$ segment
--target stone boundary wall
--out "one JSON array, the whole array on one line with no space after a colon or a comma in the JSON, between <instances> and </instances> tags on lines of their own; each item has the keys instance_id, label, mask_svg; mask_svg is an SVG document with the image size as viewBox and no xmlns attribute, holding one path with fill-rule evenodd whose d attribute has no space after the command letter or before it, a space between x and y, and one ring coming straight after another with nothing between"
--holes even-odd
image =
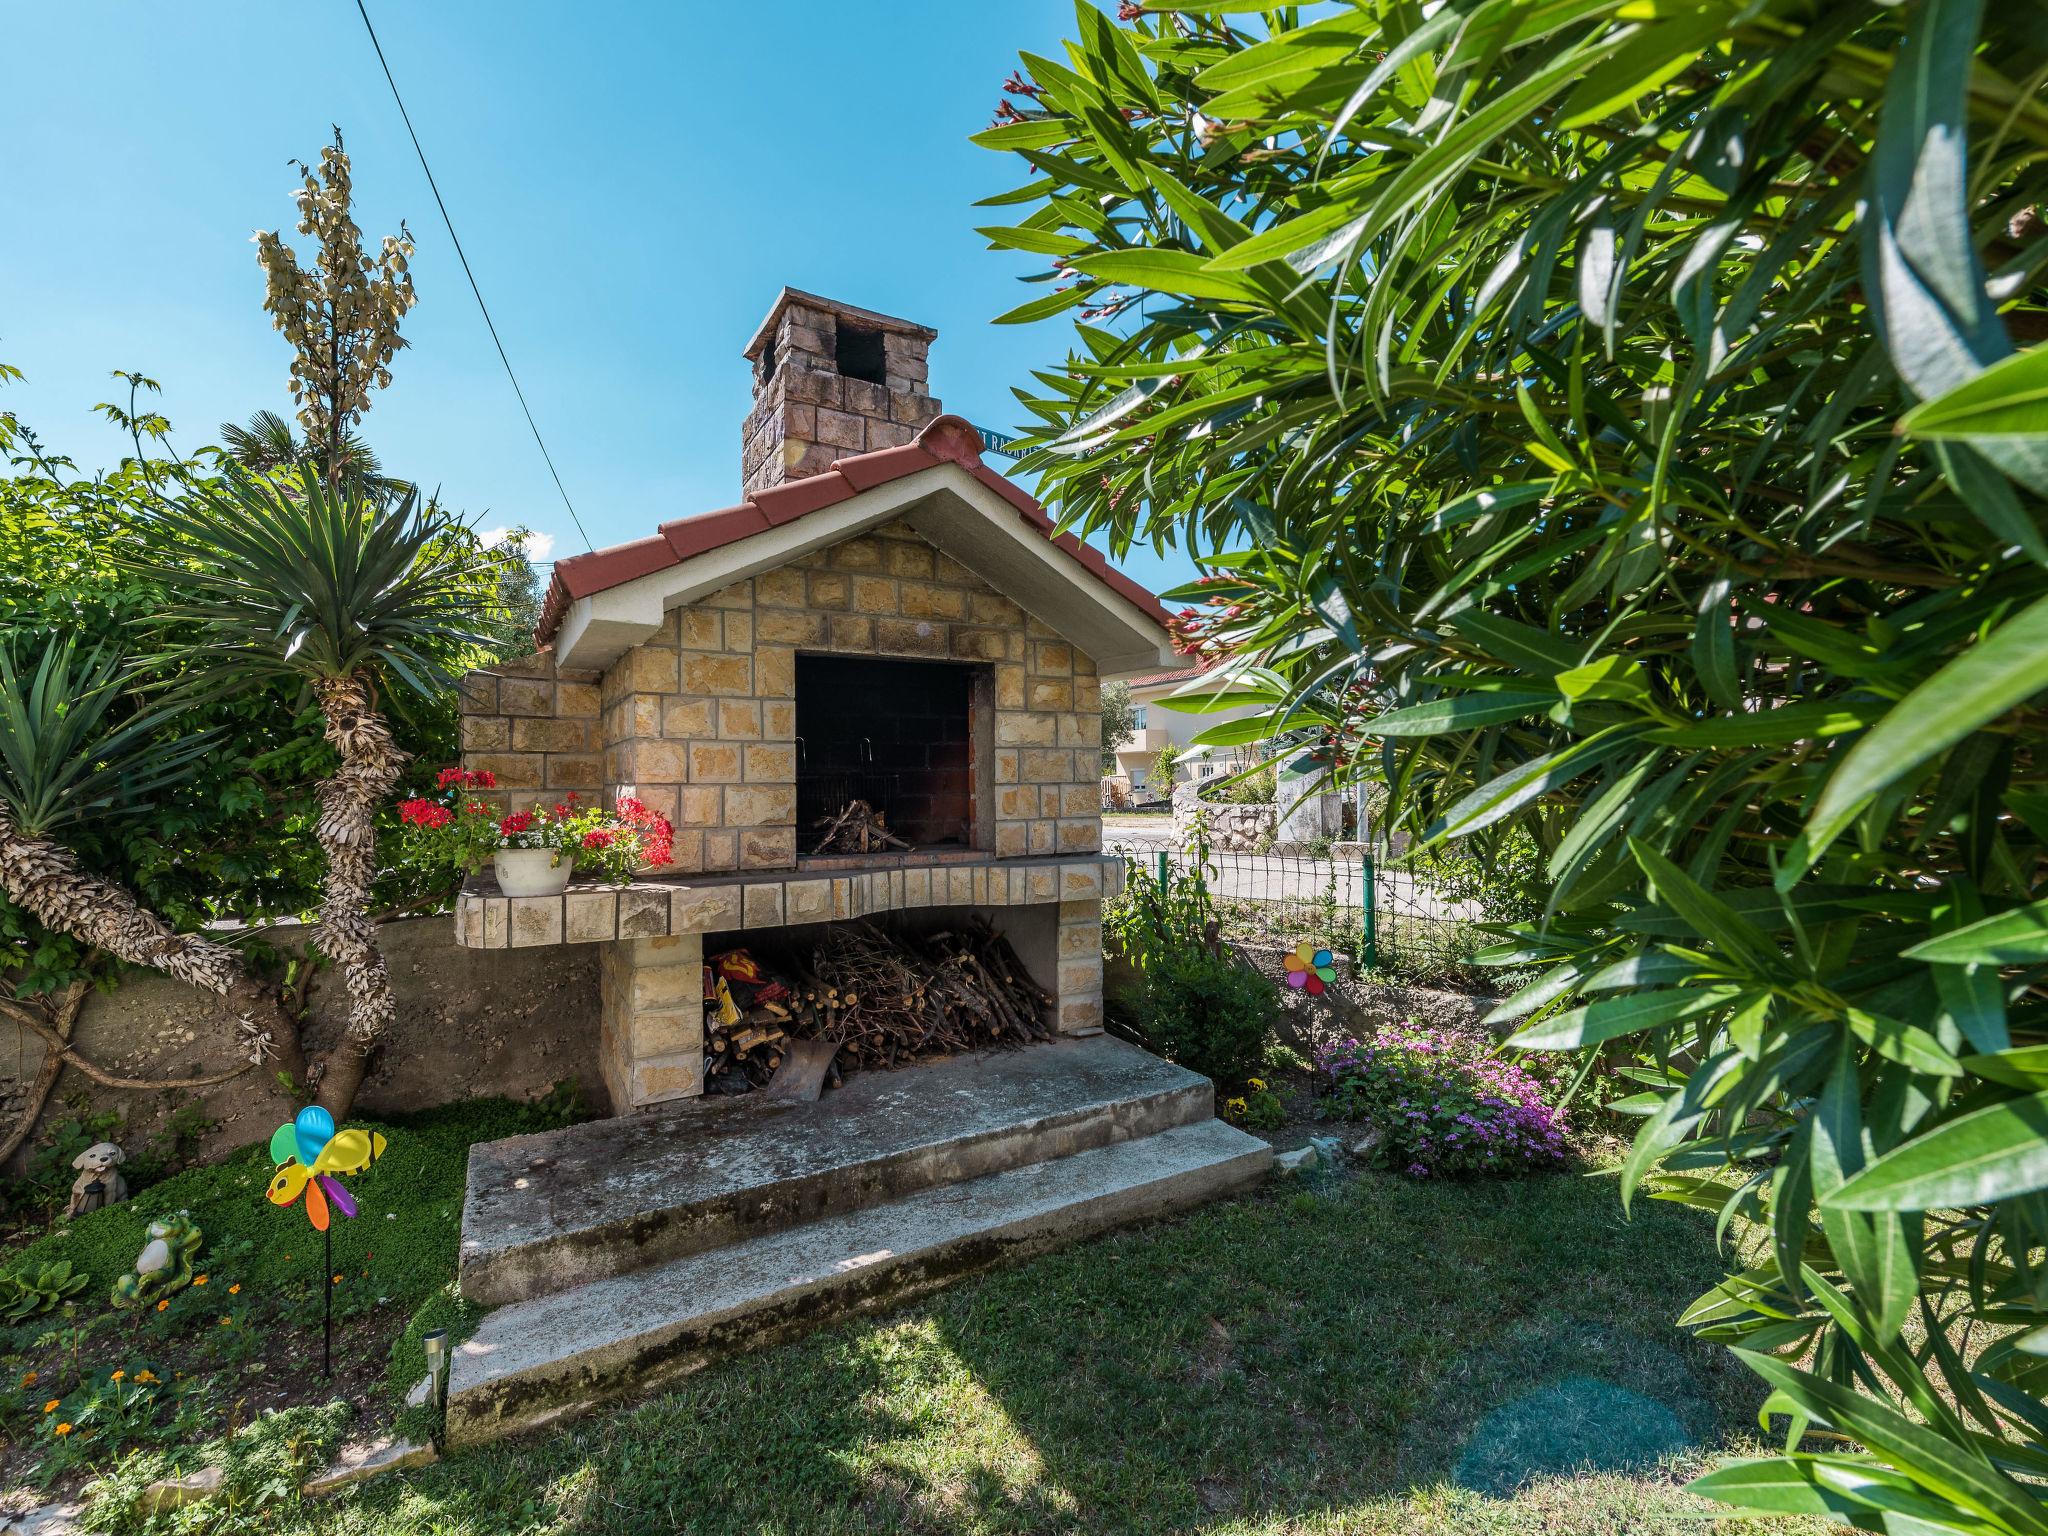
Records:
<instances>
[{"instance_id":1,"label":"stone boundary wall","mask_svg":"<svg viewBox=\"0 0 2048 1536\"><path fill-rule=\"evenodd\" d=\"M575 1081L591 1105L602 1111L607 1101L599 1066L599 952L591 947L488 953L459 948L447 914L386 922L378 931L398 1005L392 1032L356 1102L362 1117L413 1112L453 1100L490 1095L529 1099L545 1095L556 1082ZM149 1079L211 1075L236 1065L234 1023L216 998L160 975L137 972L112 991L88 999L73 1039L87 1059L118 1075ZM65 1119L112 1110L124 1115L128 1128L118 1137L131 1154L148 1146L177 1108L196 1102L217 1125L202 1136L197 1151L209 1157L269 1136L278 1120L277 1104L251 1072L209 1089L166 1093L103 1089L67 1065L46 1105L37 1133ZM43 1060L41 1044L25 1031L0 1029L0 1117L11 1125ZM311 994L305 1041L315 1054L332 1046L346 1025L347 1001L340 978L330 969L319 973ZM294 953L304 946L306 928L270 929L267 941ZM23 1165L34 1138L8 1171Z\"/></svg>"},{"instance_id":2,"label":"stone boundary wall","mask_svg":"<svg viewBox=\"0 0 2048 1536\"><path fill-rule=\"evenodd\" d=\"M1275 841L1278 827L1278 807L1271 804L1246 804L1185 801L1177 794L1173 816L1173 834L1178 845L1184 848L1192 844L1196 814L1205 815L1212 849L1227 852L1255 852L1269 850Z\"/></svg>"}]
</instances>

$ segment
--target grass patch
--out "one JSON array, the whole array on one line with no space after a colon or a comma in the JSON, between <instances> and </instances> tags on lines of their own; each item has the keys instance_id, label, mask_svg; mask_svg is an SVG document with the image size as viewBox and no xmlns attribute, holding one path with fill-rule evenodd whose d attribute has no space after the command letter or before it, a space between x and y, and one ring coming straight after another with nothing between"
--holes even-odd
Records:
<instances>
[{"instance_id":1,"label":"grass patch","mask_svg":"<svg viewBox=\"0 0 2048 1536\"><path fill-rule=\"evenodd\" d=\"M66 1260L88 1281L71 1306L0 1330L0 1496L21 1480L40 1486L112 1468L137 1449L157 1453L167 1465L190 1465L203 1440L235 1430L269 1409L317 1405L341 1395L386 1417L425 1368L419 1338L429 1327L465 1325L464 1307L448 1293L457 1259L468 1150L472 1143L541 1128L564 1118L558 1102L524 1105L498 1099L459 1103L380 1125L390 1147L374 1168L346 1180L360 1215L334 1223L332 1258L300 1207L275 1208L264 1194L274 1170L262 1143L155 1183L126 1202L78 1219L0 1257L0 1273ZM120 1312L107 1305L113 1282L133 1266L152 1218L189 1210L204 1234L195 1283L158 1305ZM321 1375L321 1306L328 1288L335 1299L335 1375ZM58 1423L73 1423L72 1433L54 1436Z\"/></svg>"},{"instance_id":2,"label":"grass patch","mask_svg":"<svg viewBox=\"0 0 2048 1536\"><path fill-rule=\"evenodd\" d=\"M881 1319L847 1323L762 1355L729 1361L638 1407L369 1486L350 1501L295 1510L279 1530L340 1536L472 1536L550 1532L972 1532L1529 1533L1700 1532L1704 1510L1677 1485L1752 1425L1761 1385L1719 1349L1678 1335L1670 1319L1721 1274L1708 1225L1691 1212L1650 1203L1625 1221L1607 1180L1554 1174L1509 1184L1427 1182L1337 1174L1100 1240L977 1280Z\"/></svg>"}]
</instances>

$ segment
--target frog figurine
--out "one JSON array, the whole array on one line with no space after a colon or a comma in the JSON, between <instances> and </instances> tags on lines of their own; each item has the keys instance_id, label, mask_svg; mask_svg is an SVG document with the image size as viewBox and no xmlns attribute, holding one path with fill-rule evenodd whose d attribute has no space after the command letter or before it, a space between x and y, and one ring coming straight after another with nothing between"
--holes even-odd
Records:
<instances>
[{"instance_id":1,"label":"frog figurine","mask_svg":"<svg viewBox=\"0 0 2048 1536\"><path fill-rule=\"evenodd\" d=\"M136 1261L134 1271L116 1281L110 1300L116 1308L132 1308L170 1295L188 1286L194 1276L196 1255L203 1242L203 1232L187 1211L183 1211L152 1221L146 1230L147 1241Z\"/></svg>"}]
</instances>

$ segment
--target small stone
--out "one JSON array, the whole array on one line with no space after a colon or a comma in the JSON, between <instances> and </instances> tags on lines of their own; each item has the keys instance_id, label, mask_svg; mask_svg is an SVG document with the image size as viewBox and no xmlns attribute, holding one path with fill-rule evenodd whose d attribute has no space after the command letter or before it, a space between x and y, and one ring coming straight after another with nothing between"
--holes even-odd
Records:
<instances>
[{"instance_id":1,"label":"small stone","mask_svg":"<svg viewBox=\"0 0 2048 1536\"><path fill-rule=\"evenodd\" d=\"M1353 1144L1350 1150L1352 1156L1357 1159L1366 1160L1376 1154L1384 1137L1384 1132L1375 1131L1369 1133Z\"/></svg>"},{"instance_id":2,"label":"small stone","mask_svg":"<svg viewBox=\"0 0 2048 1536\"><path fill-rule=\"evenodd\" d=\"M56 1501L10 1518L0 1517L0 1536L76 1536L82 1529L78 1522L84 1507L82 1503L70 1501Z\"/></svg>"},{"instance_id":3,"label":"small stone","mask_svg":"<svg viewBox=\"0 0 2048 1536\"><path fill-rule=\"evenodd\" d=\"M203 1501L218 1490L224 1478L224 1469L215 1465L178 1478L158 1480L148 1486L138 1500L138 1508L142 1513L153 1516Z\"/></svg>"},{"instance_id":4,"label":"small stone","mask_svg":"<svg viewBox=\"0 0 2048 1536\"><path fill-rule=\"evenodd\" d=\"M1319 1155L1315 1146L1311 1145L1294 1150L1277 1154L1275 1164L1277 1171L1283 1174L1295 1174L1319 1167Z\"/></svg>"},{"instance_id":5,"label":"small stone","mask_svg":"<svg viewBox=\"0 0 2048 1536\"><path fill-rule=\"evenodd\" d=\"M430 1464L439 1459L432 1443L422 1444L385 1437L344 1449L334 1464L302 1485L302 1492L309 1497L321 1496L385 1473Z\"/></svg>"},{"instance_id":6,"label":"small stone","mask_svg":"<svg viewBox=\"0 0 2048 1536\"><path fill-rule=\"evenodd\" d=\"M1340 1138L1326 1136L1310 1138L1309 1145L1316 1150L1321 1161L1335 1163L1344 1151Z\"/></svg>"}]
</instances>

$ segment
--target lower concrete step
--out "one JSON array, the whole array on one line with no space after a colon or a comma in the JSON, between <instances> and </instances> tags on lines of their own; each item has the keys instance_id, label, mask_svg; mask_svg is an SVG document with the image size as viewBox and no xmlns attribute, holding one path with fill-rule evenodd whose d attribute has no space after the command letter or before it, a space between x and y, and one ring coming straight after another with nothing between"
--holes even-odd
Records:
<instances>
[{"instance_id":1,"label":"lower concrete step","mask_svg":"<svg viewBox=\"0 0 2048 1536\"><path fill-rule=\"evenodd\" d=\"M445 1432L450 1444L476 1443L512 1434L697 1369L716 1357L783 1341L825 1320L895 1304L971 1272L1126 1224L1190 1207L1260 1180L1273 1163L1268 1145L1219 1121L1207 1120L1060 1158L925 1190L888 1203L761 1235L709 1252L499 1309L455 1352Z\"/></svg>"},{"instance_id":2,"label":"lower concrete step","mask_svg":"<svg viewBox=\"0 0 2048 1536\"><path fill-rule=\"evenodd\" d=\"M697 1101L475 1146L470 1155L459 1264L460 1290L478 1304L503 1305L685 1257L754 1235L861 1208L933 1187L1152 1134L1213 1115L1210 1081L1106 1035L856 1075L814 1104L771 1102L761 1095Z\"/></svg>"}]
</instances>

